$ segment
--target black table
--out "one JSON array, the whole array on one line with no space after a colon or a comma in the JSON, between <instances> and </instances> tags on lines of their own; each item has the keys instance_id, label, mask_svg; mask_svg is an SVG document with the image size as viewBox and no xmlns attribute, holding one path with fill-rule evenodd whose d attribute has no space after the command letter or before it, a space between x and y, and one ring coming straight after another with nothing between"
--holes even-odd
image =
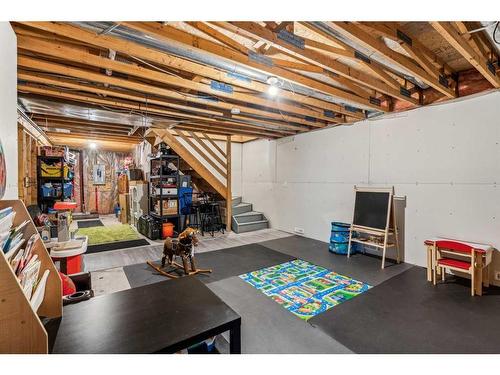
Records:
<instances>
[{"instance_id":1,"label":"black table","mask_svg":"<svg viewBox=\"0 0 500 375\"><path fill-rule=\"evenodd\" d=\"M178 279L165 281L94 298L93 299L64 307L63 316L57 323L48 328L51 353L174 353L225 331L230 331L230 353L241 353L241 317L228 306L199 280L193 277L183 277Z\"/></svg>"}]
</instances>

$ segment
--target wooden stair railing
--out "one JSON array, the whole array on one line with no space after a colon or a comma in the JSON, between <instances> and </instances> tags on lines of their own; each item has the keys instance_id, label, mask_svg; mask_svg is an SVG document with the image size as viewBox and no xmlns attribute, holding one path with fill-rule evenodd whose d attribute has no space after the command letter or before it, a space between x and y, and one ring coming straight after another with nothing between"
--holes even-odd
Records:
<instances>
[{"instance_id":1,"label":"wooden stair railing","mask_svg":"<svg viewBox=\"0 0 500 375\"><path fill-rule=\"evenodd\" d=\"M176 128L175 133L165 129L149 128L146 134L146 139L152 144L158 144L159 139L167 144L182 159L194 170L216 191L226 200L226 230L231 231L232 204L231 179L231 137L227 135L226 142L226 152L206 133L199 133L201 137L195 133L178 130ZM215 175L206 165L209 165L216 173ZM155 139L154 143L150 141L153 136ZM191 150L193 150L198 156L197 158ZM218 178L216 174L222 177Z\"/></svg>"}]
</instances>

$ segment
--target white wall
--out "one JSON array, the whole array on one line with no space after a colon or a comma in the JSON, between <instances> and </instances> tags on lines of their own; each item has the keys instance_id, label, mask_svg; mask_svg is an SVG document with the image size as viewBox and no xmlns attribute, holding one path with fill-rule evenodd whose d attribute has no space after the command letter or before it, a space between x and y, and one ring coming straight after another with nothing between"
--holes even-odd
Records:
<instances>
[{"instance_id":1,"label":"white wall","mask_svg":"<svg viewBox=\"0 0 500 375\"><path fill-rule=\"evenodd\" d=\"M7 184L4 199L18 199L18 174L17 131L17 43L15 33L8 22L0 22L0 54L1 58L0 69L0 138L5 154L7 178Z\"/></svg>"},{"instance_id":2,"label":"white wall","mask_svg":"<svg viewBox=\"0 0 500 375\"><path fill-rule=\"evenodd\" d=\"M424 238L440 235L490 243L500 249L500 135L500 90L494 92L396 114L386 115L376 120L365 120L354 125L321 130L274 141L262 140L243 144L243 198L268 216L273 227L291 232L297 227L305 229L305 236L329 242L331 220L351 222L354 202L353 185L394 186L397 195L406 196L405 225L405 258L407 262L425 266ZM496 260L494 268L500 270L500 260Z\"/></svg>"}]
</instances>

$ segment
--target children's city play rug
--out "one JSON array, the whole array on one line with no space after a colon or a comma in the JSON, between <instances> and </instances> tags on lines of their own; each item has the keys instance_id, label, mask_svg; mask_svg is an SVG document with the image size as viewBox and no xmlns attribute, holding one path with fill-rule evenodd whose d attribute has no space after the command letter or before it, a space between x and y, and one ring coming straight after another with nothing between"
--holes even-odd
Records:
<instances>
[{"instance_id":1,"label":"children's city play rug","mask_svg":"<svg viewBox=\"0 0 500 375\"><path fill-rule=\"evenodd\" d=\"M298 259L241 275L240 278L247 282L302 319L307 320L318 314L327 310L368 290L371 286L367 284L339 274L327 269L302 260Z\"/></svg>"}]
</instances>

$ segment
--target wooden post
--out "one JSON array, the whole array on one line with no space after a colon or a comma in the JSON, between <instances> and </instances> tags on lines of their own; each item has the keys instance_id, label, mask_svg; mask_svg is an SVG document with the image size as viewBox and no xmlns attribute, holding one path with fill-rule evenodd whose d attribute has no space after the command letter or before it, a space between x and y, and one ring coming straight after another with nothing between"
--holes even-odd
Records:
<instances>
[{"instance_id":1,"label":"wooden post","mask_svg":"<svg viewBox=\"0 0 500 375\"><path fill-rule=\"evenodd\" d=\"M228 134L226 142L226 173L227 177L226 190L226 229L228 232L231 231L232 217L232 200L231 177L231 136Z\"/></svg>"},{"instance_id":2,"label":"wooden post","mask_svg":"<svg viewBox=\"0 0 500 375\"><path fill-rule=\"evenodd\" d=\"M37 192L38 186L35 178L33 177L37 175L37 145L36 140L29 136L30 144L30 156L29 161L31 172L29 173L30 181L30 186L29 188L31 192L31 200L30 204L37 204Z\"/></svg>"},{"instance_id":3,"label":"wooden post","mask_svg":"<svg viewBox=\"0 0 500 375\"><path fill-rule=\"evenodd\" d=\"M25 189L24 187L25 165L25 160L23 156L24 152L24 132L21 126L18 125L18 136L17 140L18 150L18 195L19 199L26 203Z\"/></svg>"}]
</instances>

